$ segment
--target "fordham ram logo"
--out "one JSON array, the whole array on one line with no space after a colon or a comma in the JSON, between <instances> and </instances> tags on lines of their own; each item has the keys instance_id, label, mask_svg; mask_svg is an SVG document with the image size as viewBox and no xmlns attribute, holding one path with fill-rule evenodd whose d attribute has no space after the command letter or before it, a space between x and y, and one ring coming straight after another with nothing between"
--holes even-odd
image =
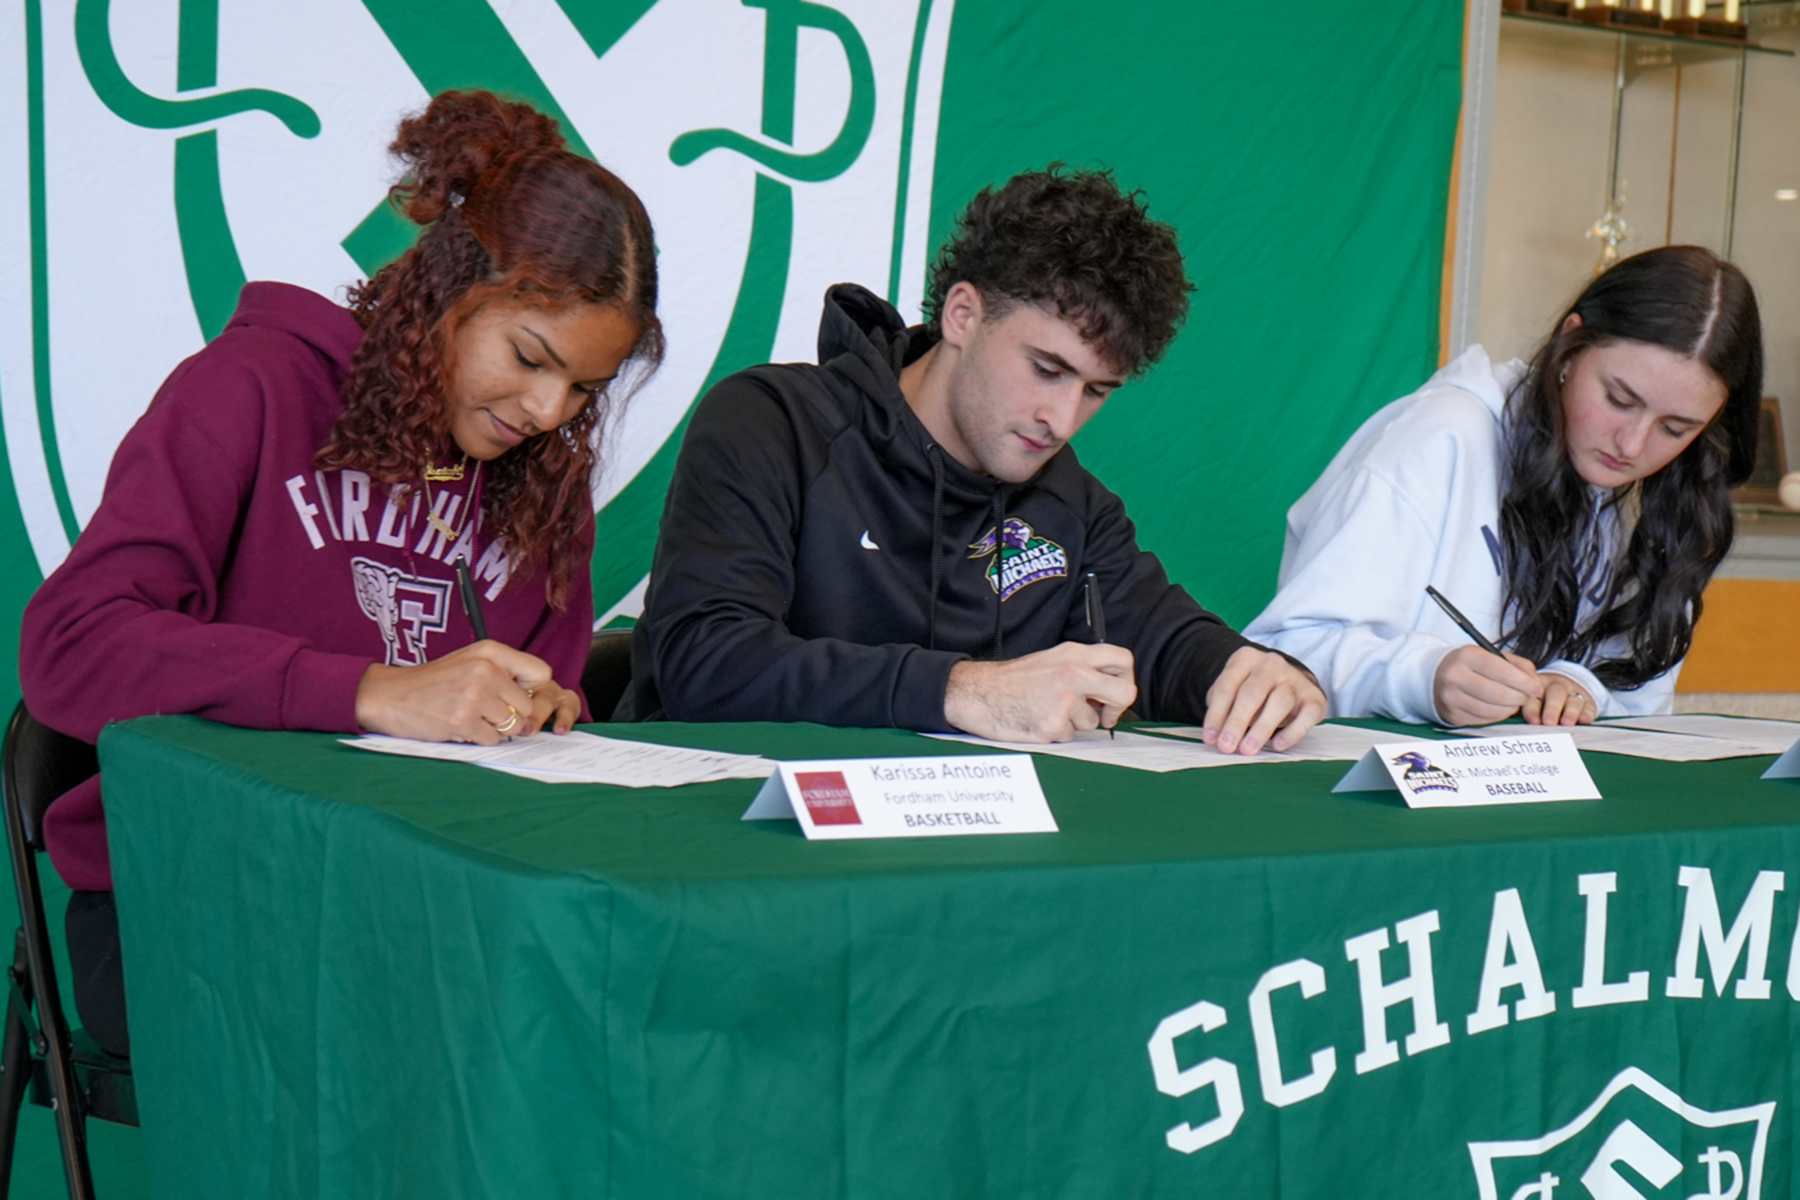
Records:
<instances>
[{"instance_id":1,"label":"fordham ram logo","mask_svg":"<svg viewBox=\"0 0 1800 1200\"><path fill-rule=\"evenodd\" d=\"M1766 1144L1776 1104L1772 1101L1715 1113L1691 1104L1641 1070L1633 1066L1619 1073L1584 1111L1568 1124L1534 1139L1469 1144L1481 1200L1645 1200L1650 1196L1671 1195L1693 1200L1760 1200Z\"/></svg>"},{"instance_id":2,"label":"fordham ram logo","mask_svg":"<svg viewBox=\"0 0 1800 1200\"><path fill-rule=\"evenodd\" d=\"M379 562L359 556L351 560L353 583L360 607L378 626L386 647L385 663L391 666L421 665L429 661L427 646L429 635L448 628L451 586L448 581L414 577Z\"/></svg>"}]
</instances>

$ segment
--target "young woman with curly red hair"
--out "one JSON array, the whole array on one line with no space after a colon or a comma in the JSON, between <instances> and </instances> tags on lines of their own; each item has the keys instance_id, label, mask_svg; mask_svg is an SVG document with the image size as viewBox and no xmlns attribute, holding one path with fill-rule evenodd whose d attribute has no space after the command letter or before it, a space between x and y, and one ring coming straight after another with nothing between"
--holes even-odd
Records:
<instances>
[{"instance_id":1,"label":"young woman with curly red hair","mask_svg":"<svg viewBox=\"0 0 1800 1200\"><path fill-rule=\"evenodd\" d=\"M69 556L28 605L22 629L21 684L32 713L55 729L92 741L107 722L153 713L192 713L251 728L371 732L488 744L548 727L563 732L583 714L578 681L591 635L592 474L607 404L661 361L653 230L639 198L609 171L567 149L554 121L527 106L472 92L443 94L400 126L392 151L408 172L392 197L423 230L415 247L349 293L348 308L286 283L250 283L228 328L174 372L116 452L101 504ZM95 779L56 801L44 824L51 859L75 892L68 921L78 1005L87 1028L110 1050L127 1049L99 784ZM457 560L471 569L490 637L479 641L457 598Z\"/></svg>"}]
</instances>

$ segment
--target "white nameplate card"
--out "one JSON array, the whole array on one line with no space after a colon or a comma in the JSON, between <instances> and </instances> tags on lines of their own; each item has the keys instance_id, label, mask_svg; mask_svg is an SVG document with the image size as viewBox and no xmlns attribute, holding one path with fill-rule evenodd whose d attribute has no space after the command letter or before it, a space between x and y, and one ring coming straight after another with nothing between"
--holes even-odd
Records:
<instances>
[{"instance_id":1,"label":"white nameplate card","mask_svg":"<svg viewBox=\"0 0 1800 1200\"><path fill-rule=\"evenodd\" d=\"M1058 831L1028 754L984 756L916 757L779 763L741 819L798 819L807 839L881 838Z\"/></svg>"},{"instance_id":2,"label":"white nameplate card","mask_svg":"<svg viewBox=\"0 0 1800 1200\"><path fill-rule=\"evenodd\" d=\"M1397 790L1410 808L1449 807L1601 798L1570 735L1564 731L1510 736L1376 744L1335 786L1333 792Z\"/></svg>"},{"instance_id":3,"label":"white nameplate card","mask_svg":"<svg viewBox=\"0 0 1800 1200\"><path fill-rule=\"evenodd\" d=\"M1783 752L1759 778L1763 779L1774 779L1800 777L1800 740L1796 742Z\"/></svg>"}]
</instances>

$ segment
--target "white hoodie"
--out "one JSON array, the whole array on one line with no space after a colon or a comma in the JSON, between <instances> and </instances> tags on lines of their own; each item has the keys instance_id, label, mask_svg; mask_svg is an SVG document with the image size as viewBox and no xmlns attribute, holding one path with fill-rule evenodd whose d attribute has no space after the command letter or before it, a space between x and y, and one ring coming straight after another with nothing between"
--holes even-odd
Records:
<instances>
[{"instance_id":1,"label":"white hoodie","mask_svg":"<svg viewBox=\"0 0 1800 1200\"><path fill-rule=\"evenodd\" d=\"M1321 476L1290 510L1277 596L1245 631L1246 636L1304 661L1325 686L1333 716L1381 716L1409 722L1436 722L1433 681L1441 659L1470 640L1424 592L1434 585L1490 640L1500 634L1503 585L1498 541L1502 420L1506 396L1527 369L1519 359L1495 368L1477 345L1434 375L1423 387L1376 412L1346 443ZM1558 660L1538 668L1568 677L1595 699L1602 716L1669 712L1679 665L1633 690L1610 692L1582 665ZM1608 506L1602 517L1602 571L1608 569L1620 540L1615 510ZM1585 587L1578 620L1588 620L1595 589ZM1599 660L1625 653L1622 638L1601 648Z\"/></svg>"}]
</instances>

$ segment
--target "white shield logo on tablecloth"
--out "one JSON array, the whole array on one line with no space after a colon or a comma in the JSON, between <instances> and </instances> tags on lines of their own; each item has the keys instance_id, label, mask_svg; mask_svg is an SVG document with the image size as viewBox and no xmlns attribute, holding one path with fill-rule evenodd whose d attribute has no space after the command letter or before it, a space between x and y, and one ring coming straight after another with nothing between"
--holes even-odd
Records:
<instances>
[{"instance_id":1,"label":"white shield logo on tablecloth","mask_svg":"<svg viewBox=\"0 0 1800 1200\"><path fill-rule=\"evenodd\" d=\"M1760 1200L1765 1150L1776 1103L1771 1101L1714 1112L1689 1103L1640 1069L1632 1067L1620 1072L1582 1113L1563 1126L1535 1139L1469 1143L1481 1200L1551 1200L1590 1197L1594 1200L1646 1200L1641 1183L1656 1195L1680 1180L1679 1190L1668 1193L1694 1200Z\"/></svg>"}]
</instances>

